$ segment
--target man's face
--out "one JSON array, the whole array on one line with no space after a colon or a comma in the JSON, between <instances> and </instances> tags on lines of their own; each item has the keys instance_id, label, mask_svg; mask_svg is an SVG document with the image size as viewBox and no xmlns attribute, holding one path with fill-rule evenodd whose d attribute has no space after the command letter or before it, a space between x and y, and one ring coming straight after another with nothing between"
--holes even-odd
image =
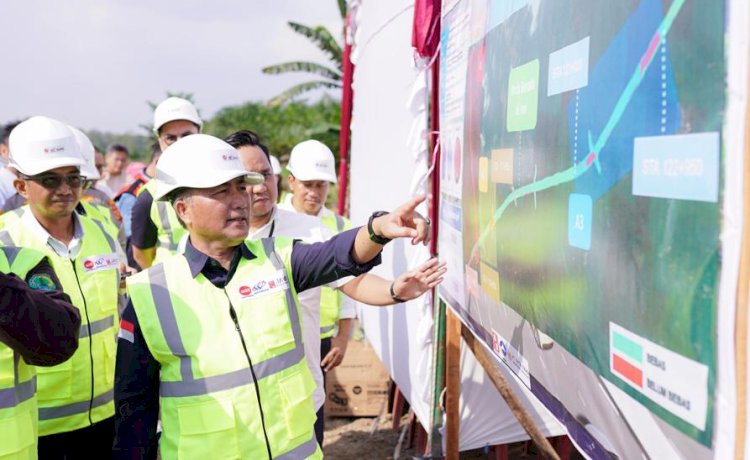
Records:
<instances>
[{"instance_id":1,"label":"man's face","mask_svg":"<svg viewBox=\"0 0 750 460\"><path fill-rule=\"evenodd\" d=\"M35 176L22 176L14 181L17 192L26 199L35 215L48 218L56 218L68 216L73 212L79 201L82 189L82 182L78 167L71 166L52 169Z\"/></svg>"},{"instance_id":2,"label":"man's face","mask_svg":"<svg viewBox=\"0 0 750 460\"><path fill-rule=\"evenodd\" d=\"M175 201L175 209L189 231L192 239L200 239L205 242L220 243L221 247L234 247L247 237L249 230L249 215L248 196L243 178L238 178L221 185L206 189L190 189L185 198L180 198Z\"/></svg>"},{"instance_id":3,"label":"man's face","mask_svg":"<svg viewBox=\"0 0 750 460\"><path fill-rule=\"evenodd\" d=\"M107 153L106 158L106 162L107 170L111 176L118 176L123 173L125 167L127 162L128 156L125 152L116 150Z\"/></svg>"},{"instance_id":4,"label":"man's face","mask_svg":"<svg viewBox=\"0 0 750 460\"><path fill-rule=\"evenodd\" d=\"M265 153L258 146L243 146L238 149L242 163L248 172L255 172L263 175L265 180L261 185L247 185L251 208L251 217L257 220L269 217L273 211L277 200L277 193L276 178L272 171L272 168Z\"/></svg>"},{"instance_id":5,"label":"man's face","mask_svg":"<svg viewBox=\"0 0 750 460\"><path fill-rule=\"evenodd\" d=\"M95 166L100 175L102 174L106 165L105 161L104 156L101 152L96 151L95 154Z\"/></svg>"},{"instance_id":6,"label":"man's face","mask_svg":"<svg viewBox=\"0 0 750 460\"><path fill-rule=\"evenodd\" d=\"M292 194L292 203L297 210L316 217L325 203L328 192L329 184L327 181L318 180L304 181L299 180L290 175L288 179Z\"/></svg>"},{"instance_id":7,"label":"man's face","mask_svg":"<svg viewBox=\"0 0 750 460\"><path fill-rule=\"evenodd\" d=\"M158 140L162 151L175 142L180 139L187 136L199 133L199 128L193 123L187 120L174 120L163 125L159 130L159 135Z\"/></svg>"}]
</instances>

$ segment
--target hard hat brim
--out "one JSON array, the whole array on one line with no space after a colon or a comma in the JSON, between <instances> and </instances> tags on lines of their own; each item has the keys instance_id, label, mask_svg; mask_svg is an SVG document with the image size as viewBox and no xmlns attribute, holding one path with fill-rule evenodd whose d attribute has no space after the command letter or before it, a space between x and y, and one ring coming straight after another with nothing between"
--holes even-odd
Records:
<instances>
[{"instance_id":1,"label":"hard hat brim","mask_svg":"<svg viewBox=\"0 0 750 460\"><path fill-rule=\"evenodd\" d=\"M324 173L316 174L296 174L292 167L287 166L287 170L295 177L293 178L303 181L317 181L315 180L326 181L336 185L337 179L335 175L328 174Z\"/></svg>"},{"instance_id":2,"label":"hard hat brim","mask_svg":"<svg viewBox=\"0 0 750 460\"><path fill-rule=\"evenodd\" d=\"M259 185L265 181L265 177L261 174L244 170L235 169L224 171L220 177L212 176L210 180L200 179L186 183L171 183L167 180L161 179L158 176L154 179L157 185L154 200L161 201L167 201L171 193L180 188L190 188L205 189L218 186L239 177L244 177L246 185Z\"/></svg>"},{"instance_id":3,"label":"hard hat brim","mask_svg":"<svg viewBox=\"0 0 750 460\"><path fill-rule=\"evenodd\" d=\"M81 168L86 164L81 157L67 157L60 157L43 161L37 161L32 164L24 166L19 165L12 157L8 164L23 174L30 176L34 176L57 168L75 166Z\"/></svg>"}]
</instances>

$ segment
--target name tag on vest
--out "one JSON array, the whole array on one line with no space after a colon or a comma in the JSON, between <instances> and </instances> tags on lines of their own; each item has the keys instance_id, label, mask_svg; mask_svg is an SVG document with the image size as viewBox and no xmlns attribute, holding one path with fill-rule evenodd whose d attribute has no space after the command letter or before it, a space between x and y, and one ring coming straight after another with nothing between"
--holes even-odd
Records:
<instances>
[{"instance_id":1,"label":"name tag on vest","mask_svg":"<svg viewBox=\"0 0 750 460\"><path fill-rule=\"evenodd\" d=\"M238 292L242 298L254 298L285 290L289 288L289 284L287 280L285 270L278 270L272 277L262 280L249 283L244 283L239 287Z\"/></svg>"},{"instance_id":2,"label":"name tag on vest","mask_svg":"<svg viewBox=\"0 0 750 460\"><path fill-rule=\"evenodd\" d=\"M96 256L85 258L82 262L82 264L86 273L118 268L120 263L119 257L114 253L111 254Z\"/></svg>"}]
</instances>

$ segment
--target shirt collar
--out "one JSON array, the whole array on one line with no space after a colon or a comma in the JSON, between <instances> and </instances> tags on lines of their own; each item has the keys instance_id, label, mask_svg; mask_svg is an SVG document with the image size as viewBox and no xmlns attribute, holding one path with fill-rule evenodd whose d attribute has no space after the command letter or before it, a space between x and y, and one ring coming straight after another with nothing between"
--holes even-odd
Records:
<instances>
[{"instance_id":1,"label":"shirt collar","mask_svg":"<svg viewBox=\"0 0 750 460\"><path fill-rule=\"evenodd\" d=\"M275 223L277 217L277 213L279 208L278 206L274 206L271 216L268 222L261 227L253 231L252 228L249 232L248 238L253 240L270 237L274 235L270 235L271 228Z\"/></svg>"},{"instance_id":2,"label":"shirt collar","mask_svg":"<svg viewBox=\"0 0 750 460\"><path fill-rule=\"evenodd\" d=\"M193 246L190 238L188 238L186 244L184 255L187 260L193 278L197 277L201 272L209 261L210 257ZM256 257L244 242L238 246L242 257L250 261Z\"/></svg>"},{"instance_id":3,"label":"shirt collar","mask_svg":"<svg viewBox=\"0 0 750 460\"><path fill-rule=\"evenodd\" d=\"M44 241L58 256L67 258L72 260L75 259L80 251L82 239L84 235L83 228L79 221L77 212L75 210L72 214L74 229L73 238L68 245L66 245L52 236L38 221L29 208L27 207L22 217L32 232Z\"/></svg>"}]
</instances>

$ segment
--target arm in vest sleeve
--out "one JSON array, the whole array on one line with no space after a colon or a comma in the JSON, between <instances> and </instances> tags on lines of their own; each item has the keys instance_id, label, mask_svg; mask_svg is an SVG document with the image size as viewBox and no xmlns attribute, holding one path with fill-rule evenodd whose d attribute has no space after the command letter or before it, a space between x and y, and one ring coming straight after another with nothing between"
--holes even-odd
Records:
<instances>
[{"instance_id":1,"label":"arm in vest sleeve","mask_svg":"<svg viewBox=\"0 0 750 460\"><path fill-rule=\"evenodd\" d=\"M131 241L136 262L144 269L150 267L155 256L156 248L158 241L158 230L151 218L151 209L153 201L153 197L149 191L144 189L138 196L133 207L131 219Z\"/></svg>"},{"instance_id":2,"label":"arm in vest sleeve","mask_svg":"<svg viewBox=\"0 0 750 460\"><path fill-rule=\"evenodd\" d=\"M122 314L118 341L114 389L115 411L115 437L113 449L113 459L156 459L158 449L157 426L159 411L159 378L160 366L149 350L142 334L132 302L129 302Z\"/></svg>"},{"instance_id":3,"label":"arm in vest sleeve","mask_svg":"<svg viewBox=\"0 0 750 460\"><path fill-rule=\"evenodd\" d=\"M294 247L291 254L291 259L293 283L298 292L326 284L348 275L357 276L367 272L382 262L379 254L369 261L361 264L354 261L351 253L359 227L336 235L324 242L309 244L305 244L295 240Z\"/></svg>"},{"instance_id":4,"label":"arm in vest sleeve","mask_svg":"<svg viewBox=\"0 0 750 460\"><path fill-rule=\"evenodd\" d=\"M70 358L77 349L81 318L79 312L70 302L70 298L59 289L60 283L48 261L44 259L26 274L26 283L16 276L0 273L0 340L21 355L27 364L39 366L51 366L59 364Z\"/></svg>"}]
</instances>

